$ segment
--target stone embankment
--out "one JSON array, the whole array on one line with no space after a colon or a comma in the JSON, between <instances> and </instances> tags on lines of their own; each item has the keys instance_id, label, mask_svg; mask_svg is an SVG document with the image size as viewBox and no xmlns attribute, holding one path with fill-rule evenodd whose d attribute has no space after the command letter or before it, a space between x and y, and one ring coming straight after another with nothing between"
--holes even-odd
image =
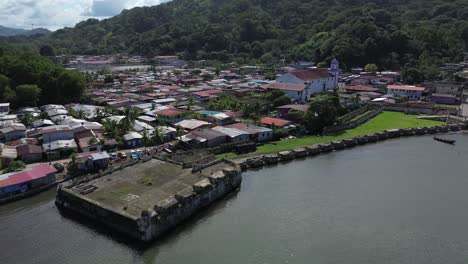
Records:
<instances>
[{"instance_id":1,"label":"stone embankment","mask_svg":"<svg viewBox=\"0 0 468 264\"><path fill-rule=\"evenodd\" d=\"M464 129L463 125L451 125L447 126L425 127L418 128L400 129L389 130L369 135L335 141L325 144L320 144L292 150L288 151L284 151L274 154L262 155L234 161L244 170L260 168L266 165L273 165L282 162L287 162L295 159L318 155L324 153L341 150L367 144L394 138L436 134L441 133L455 132Z\"/></svg>"},{"instance_id":2,"label":"stone embankment","mask_svg":"<svg viewBox=\"0 0 468 264\"><path fill-rule=\"evenodd\" d=\"M137 172L137 167L128 167L118 172L78 182L70 182L59 185L56 198L56 205L61 210L70 210L92 219L129 236L142 241L153 241L180 223L214 202L239 189L242 180L241 171L238 165L230 161L223 160L224 166L220 169L220 163L204 169L208 171L201 171L191 175L187 169L180 168L177 173L185 175L164 175L153 179L160 181L166 179L167 183L149 186L142 186L134 190L134 194L130 194L123 200L119 201L117 205L111 202L117 199L104 199L93 197L93 193L109 189L109 193L113 194L123 191L115 186L105 186L121 179L127 179L138 176L128 174ZM158 170L167 165L161 161L155 168L150 162L135 164L134 166L152 166L143 170L146 171L154 169ZM136 199L134 204L147 208L136 212L130 212L130 204L124 200ZM126 184L131 189L131 185L124 180L116 186ZM132 184L148 177L142 174L141 179L135 180ZM81 188L83 186L91 186L90 190ZM147 192L137 193L146 188ZM121 177L115 173L121 173L125 175Z\"/></svg>"}]
</instances>

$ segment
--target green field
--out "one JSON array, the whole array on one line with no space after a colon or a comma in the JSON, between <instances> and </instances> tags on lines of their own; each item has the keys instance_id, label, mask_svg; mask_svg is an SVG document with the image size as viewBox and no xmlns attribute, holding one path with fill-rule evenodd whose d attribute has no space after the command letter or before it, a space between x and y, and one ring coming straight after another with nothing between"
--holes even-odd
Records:
<instances>
[{"instance_id":1,"label":"green field","mask_svg":"<svg viewBox=\"0 0 468 264\"><path fill-rule=\"evenodd\" d=\"M279 152L321 143L326 143L343 139L356 137L392 129L409 128L443 125L444 123L439 121L435 121L418 119L416 115L407 115L403 113L395 112L384 112L369 121L356 128L348 130L336 135L324 136L313 136L293 139L275 142L258 147L257 152L248 154L247 156L261 154L266 154ZM246 155L239 156L234 153L224 154L218 155L219 158L238 158L245 157Z\"/></svg>"}]
</instances>

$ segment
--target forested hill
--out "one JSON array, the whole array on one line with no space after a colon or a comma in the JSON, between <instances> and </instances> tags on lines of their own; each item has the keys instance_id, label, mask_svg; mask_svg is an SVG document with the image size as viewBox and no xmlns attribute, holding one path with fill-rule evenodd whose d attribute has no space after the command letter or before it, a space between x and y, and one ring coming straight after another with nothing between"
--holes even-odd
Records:
<instances>
[{"instance_id":1,"label":"forested hill","mask_svg":"<svg viewBox=\"0 0 468 264\"><path fill-rule=\"evenodd\" d=\"M187 59L214 59L223 61L249 59L254 59L269 62L276 59L322 61L328 61L333 57L338 58L344 67L360 66L370 63L377 63L381 68L398 69L405 65L423 68L447 61L460 60L468 44L468 1L464 0L291 0L174 0L167 3L151 7L142 7L124 11L119 15L101 22L91 19L77 24L75 28L58 30L45 39L39 41L51 44L60 52L66 52L78 54L108 54L116 52L126 52L148 55L157 55L181 54Z\"/></svg>"}]
</instances>

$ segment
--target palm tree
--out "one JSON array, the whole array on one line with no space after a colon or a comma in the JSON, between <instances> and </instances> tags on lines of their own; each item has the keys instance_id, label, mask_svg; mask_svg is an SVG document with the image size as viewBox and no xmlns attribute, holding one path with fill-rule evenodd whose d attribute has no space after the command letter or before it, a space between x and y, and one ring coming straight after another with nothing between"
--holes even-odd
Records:
<instances>
[{"instance_id":1,"label":"palm tree","mask_svg":"<svg viewBox=\"0 0 468 264\"><path fill-rule=\"evenodd\" d=\"M158 145L163 144L164 142L164 135L162 131L159 127L156 127L154 133L151 138L153 142L153 144Z\"/></svg>"},{"instance_id":2,"label":"palm tree","mask_svg":"<svg viewBox=\"0 0 468 264\"><path fill-rule=\"evenodd\" d=\"M130 131L133 127L137 118L138 117L140 113L140 109L136 108L134 108L126 107L124 110L124 116L125 116L119 123L121 129L124 133Z\"/></svg>"},{"instance_id":3,"label":"palm tree","mask_svg":"<svg viewBox=\"0 0 468 264\"><path fill-rule=\"evenodd\" d=\"M144 151L146 154L146 148L152 144L151 140L148 135L146 128L144 128L143 132L142 143L145 148L145 151Z\"/></svg>"},{"instance_id":4,"label":"palm tree","mask_svg":"<svg viewBox=\"0 0 468 264\"><path fill-rule=\"evenodd\" d=\"M102 122L102 125L104 129L104 134L106 137L115 139L119 136L118 123L118 122L114 120L107 119Z\"/></svg>"}]
</instances>

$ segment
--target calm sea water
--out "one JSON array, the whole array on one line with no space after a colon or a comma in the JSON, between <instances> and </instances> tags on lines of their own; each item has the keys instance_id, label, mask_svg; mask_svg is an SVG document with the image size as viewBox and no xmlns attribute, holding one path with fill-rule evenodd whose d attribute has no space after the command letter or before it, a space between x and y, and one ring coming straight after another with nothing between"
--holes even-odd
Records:
<instances>
[{"instance_id":1,"label":"calm sea water","mask_svg":"<svg viewBox=\"0 0 468 264\"><path fill-rule=\"evenodd\" d=\"M245 173L241 191L209 208L165 237L160 241L146 246L130 241L88 221L77 221L76 216L61 215L54 206L54 190L30 199L0 207L0 263L113 263L203 263L207 264L230 263L400 263L422 264L435 263L465 263L468 257L468 135L449 135L458 140L456 147L435 142L429 137L393 140L267 168L260 171Z\"/></svg>"}]
</instances>

